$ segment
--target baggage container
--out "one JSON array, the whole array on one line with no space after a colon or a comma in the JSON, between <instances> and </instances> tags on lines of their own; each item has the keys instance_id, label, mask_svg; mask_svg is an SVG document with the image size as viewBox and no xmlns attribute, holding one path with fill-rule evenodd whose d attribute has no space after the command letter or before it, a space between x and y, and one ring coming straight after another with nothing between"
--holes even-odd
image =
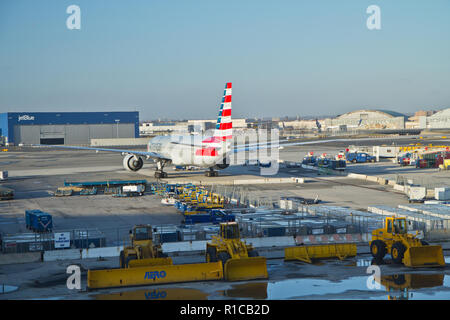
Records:
<instances>
[{"instance_id":1,"label":"baggage container","mask_svg":"<svg viewBox=\"0 0 450 320\"><path fill-rule=\"evenodd\" d=\"M178 231L176 227L174 226L164 226L162 227L157 227L155 228L153 233L154 241L155 243L159 244L167 242L175 242L179 241Z\"/></svg>"},{"instance_id":2,"label":"baggage container","mask_svg":"<svg viewBox=\"0 0 450 320\"><path fill-rule=\"evenodd\" d=\"M53 228L52 216L50 214L43 212L39 210L26 210L25 214L26 228L36 232L51 232Z\"/></svg>"}]
</instances>

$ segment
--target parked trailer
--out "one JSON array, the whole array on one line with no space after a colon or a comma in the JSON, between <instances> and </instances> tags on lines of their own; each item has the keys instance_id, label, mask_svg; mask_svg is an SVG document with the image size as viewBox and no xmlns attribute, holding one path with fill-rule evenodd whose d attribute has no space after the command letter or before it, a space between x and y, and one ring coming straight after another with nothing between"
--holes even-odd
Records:
<instances>
[{"instance_id":1,"label":"parked trailer","mask_svg":"<svg viewBox=\"0 0 450 320\"><path fill-rule=\"evenodd\" d=\"M113 180L109 181L99 181L77 182L64 182L64 186L70 186L89 187L108 187L115 186L136 185L142 185L145 187L147 184L147 180Z\"/></svg>"}]
</instances>

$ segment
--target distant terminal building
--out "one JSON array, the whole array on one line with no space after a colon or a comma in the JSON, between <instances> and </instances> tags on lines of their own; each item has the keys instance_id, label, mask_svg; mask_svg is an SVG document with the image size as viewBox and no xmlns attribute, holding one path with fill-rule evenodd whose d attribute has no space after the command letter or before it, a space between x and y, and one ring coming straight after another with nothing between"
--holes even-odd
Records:
<instances>
[{"instance_id":1,"label":"distant terminal building","mask_svg":"<svg viewBox=\"0 0 450 320\"><path fill-rule=\"evenodd\" d=\"M154 121L144 122L140 124L140 134L145 135L162 134L166 134L170 133L175 134L203 133L209 130L214 130L217 123L217 119L212 120L198 120L176 121ZM232 119L232 123L233 129L242 129L247 127L246 119Z\"/></svg>"},{"instance_id":2,"label":"distant terminal building","mask_svg":"<svg viewBox=\"0 0 450 320\"><path fill-rule=\"evenodd\" d=\"M355 130L368 130L391 129L404 129L407 116L397 112L386 110L358 110L343 114L335 118L326 119L324 124L325 129L336 129L341 130L344 128Z\"/></svg>"},{"instance_id":3,"label":"distant terminal building","mask_svg":"<svg viewBox=\"0 0 450 320\"><path fill-rule=\"evenodd\" d=\"M0 114L0 134L3 138L3 142L14 145L23 144L55 144L78 145L90 145L90 139L133 138L139 138L139 112L9 112Z\"/></svg>"},{"instance_id":4,"label":"distant terminal building","mask_svg":"<svg viewBox=\"0 0 450 320\"><path fill-rule=\"evenodd\" d=\"M450 129L450 108L448 108L439 111L429 116L425 116L419 117L419 127L425 129Z\"/></svg>"}]
</instances>

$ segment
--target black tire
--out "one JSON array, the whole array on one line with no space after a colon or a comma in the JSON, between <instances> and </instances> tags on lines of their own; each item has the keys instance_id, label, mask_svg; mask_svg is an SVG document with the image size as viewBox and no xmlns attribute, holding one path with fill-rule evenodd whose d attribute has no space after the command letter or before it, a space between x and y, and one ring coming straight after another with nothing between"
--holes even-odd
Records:
<instances>
[{"instance_id":1,"label":"black tire","mask_svg":"<svg viewBox=\"0 0 450 320\"><path fill-rule=\"evenodd\" d=\"M125 263L125 267L128 268L129 264L129 263L131 260L135 260L138 258L134 255L131 255L127 257Z\"/></svg>"},{"instance_id":2,"label":"black tire","mask_svg":"<svg viewBox=\"0 0 450 320\"><path fill-rule=\"evenodd\" d=\"M384 257L386 254L386 245L383 241L379 240L373 240L370 246L370 250L372 255L376 261L381 261Z\"/></svg>"},{"instance_id":3,"label":"black tire","mask_svg":"<svg viewBox=\"0 0 450 320\"><path fill-rule=\"evenodd\" d=\"M392 276L393 280L396 285L402 285L406 282L405 277L404 275L400 275L396 274Z\"/></svg>"},{"instance_id":4,"label":"black tire","mask_svg":"<svg viewBox=\"0 0 450 320\"><path fill-rule=\"evenodd\" d=\"M218 258L221 262L222 260L223 268L225 268L226 261L227 262L231 257L227 252L219 252L218 254Z\"/></svg>"},{"instance_id":5,"label":"black tire","mask_svg":"<svg viewBox=\"0 0 450 320\"><path fill-rule=\"evenodd\" d=\"M121 251L120 252L119 262L120 264L120 268L125 268L125 261L124 254L123 250Z\"/></svg>"},{"instance_id":6,"label":"black tire","mask_svg":"<svg viewBox=\"0 0 450 320\"><path fill-rule=\"evenodd\" d=\"M207 254L206 261L209 262L217 262L218 260L217 253L217 249L214 247L209 247L208 246L206 256Z\"/></svg>"},{"instance_id":7,"label":"black tire","mask_svg":"<svg viewBox=\"0 0 450 320\"><path fill-rule=\"evenodd\" d=\"M161 251L161 252L158 253L158 257L161 258L167 258L168 256L168 254Z\"/></svg>"},{"instance_id":8,"label":"black tire","mask_svg":"<svg viewBox=\"0 0 450 320\"><path fill-rule=\"evenodd\" d=\"M248 257L258 257L259 255L259 254L256 250L252 250L248 252Z\"/></svg>"},{"instance_id":9,"label":"black tire","mask_svg":"<svg viewBox=\"0 0 450 320\"><path fill-rule=\"evenodd\" d=\"M402 264L404 253L406 250L405 246L400 242L395 242L392 246L391 251L391 255L392 259L395 264Z\"/></svg>"},{"instance_id":10,"label":"black tire","mask_svg":"<svg viewBox=\"0 0 450 320\"><path fill-rule=\"evenodd\" d=\"M428 246L429 244L429 243L423 240L420 240L420 241L423 246Z\"/></svg>"}]
</instances>

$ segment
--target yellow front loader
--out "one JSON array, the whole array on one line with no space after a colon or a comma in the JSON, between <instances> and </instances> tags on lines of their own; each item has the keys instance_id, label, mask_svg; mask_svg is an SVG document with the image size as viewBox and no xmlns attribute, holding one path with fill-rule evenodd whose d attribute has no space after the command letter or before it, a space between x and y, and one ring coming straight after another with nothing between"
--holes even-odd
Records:
<instances>
[{"instance_id":1,"label":"yellow front loader","mask_svg":"<svg viewBox=\"0 0 450 320\"><path fill-rule=\"evenodd\" d=\"M388 252L391 255L393 262L397 264L403 264L408 267L436 267L445 266L445 264L442 247L439 245L430 246L424 241L417 238L417 235L409 234L407 228L407 223L406 218L386 217L383 228L372 231L372 239L369 244L372 255L376 260L381 261Z\"/></svg>"},{"instance_id":2,"label":"yellow front loader","mask_svg":"<svg viewBox=\"0 0 450 320\"><path fill-rule=\"evenodd\" d=\"M259 279L267 279L268 275L266 261L266 257L260 257L252 245L247 244L240 239L239 225L235 222L220 223L220 234L217 236L213 236L211 242L207 242L206 255L206 262L213 262L221 261L224 269L223 272L225 280L232 281Z\"/></svg>"},{"instance_id":3,"label":"yellow front loader","mask_svg":"<svg viewBox=\"0 0 450 320\"><path fill-rule=\"evenodd\" d=\"M152 226L148 225L136 225L130 232L131 246L125 247L123 251L120 252L120 267L125 268L146 266L165 265L172 265L172 260L163 253L160 245L154 245L152 237Z\"/></svg>"},{"instance_id":4,"label":"yellow front loader","mask_svg":"<svg viewBox=\"0 0 450 320\"><path fill-rule=\"evenodd\" d=\"M223 280L223 267L220 261L213 263L204 263L184 264L174 265L171 258L162 252L161 246L154 244L152 240L152 227L149 225L136 225L130 233L132 245L123 249L120 253L120 268L97 270L88 270L87 285L88 289L135 286L198 281L219 280Z\"/></svg>"}]
</instances>

